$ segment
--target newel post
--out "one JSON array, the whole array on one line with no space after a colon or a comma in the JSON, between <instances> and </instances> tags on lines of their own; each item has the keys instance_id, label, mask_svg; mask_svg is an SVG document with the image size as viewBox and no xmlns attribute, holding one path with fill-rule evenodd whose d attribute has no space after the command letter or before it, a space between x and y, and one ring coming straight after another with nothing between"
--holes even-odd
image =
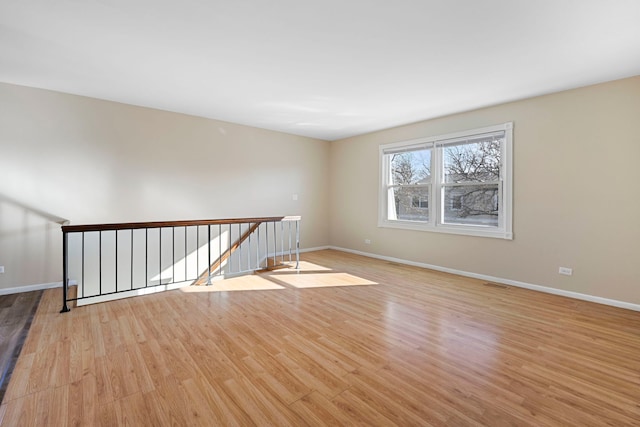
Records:
<instances>
[{"instance_id":1,"label":"newel post","mask_svg":"<svg viewBox=\"0 0 640 427\"><path fill-rule=\"evenodd\" d=\"M69 312L70 310L67 303L68 291L68 273L67 269L68 259L68 236L67 232L63 230L63 290L63 303L62 308L60 312L61 313Z\"/></svg>"}]
</instances>

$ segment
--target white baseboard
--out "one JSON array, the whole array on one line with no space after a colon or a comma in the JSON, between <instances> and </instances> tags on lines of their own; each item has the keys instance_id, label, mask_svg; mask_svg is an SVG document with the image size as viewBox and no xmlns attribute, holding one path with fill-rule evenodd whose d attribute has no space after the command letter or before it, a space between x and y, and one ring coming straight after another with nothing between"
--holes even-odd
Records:
<instances>
[{"instance_id":1,"label":"white baseboard","mask_svg":"<svg viewBox=\"0 0 640 427\"><path fill-rule=\"evenodd\" d=\"M261 258L261 263L263 263L267 258L287 256L289 255L289 250L285 251L272 252L268 253ZM329 246L322 246L318 247L308 248L298 250L300 253L320 251L330 249L332 248ZM295 251L292 251L290 255L295 256Z\"/></svg>"},{"instance_id":2,"label":"white baseboard","mask_svg":"<svg viewBox=\"0 0 640 427\"><path fill-rule=\"evenodd\" d=\"M569 291L513 280L449 268L440 266L417 262L355 250L334 246L330 246L329 249L345 252L388 261L408 265L469 277L513 286L556 295L597 303L640 312L640 304L636 304L623 301L616 300L575 292Z\"/></svg>"},{"instance_id":3,"label":"white baseboard","mask_svg":"<svg viewBox=\"0 0 640 427\"><path fill-rule=\"evenodd\" d=\"M333 248L330 246L319 246L321 247L316 247L310 248L300 249L300 253L311 252L324 250L331 249Z\"/></svg>"},{"instance_id":4,"label":"white baseboard","mask_svg":"<svg viewBox=\"0 0 640 427\"><path fill-rule=\"evenodd\" d=\"M27 285L9 288L0 289L0 295L5 295L19 293L41 290L59 287L62 287L62 281L60 282L55 282L40 284ZM70 280L69 285L73 286L78 283L74 280Z\"/></svg>"}]
</instances>

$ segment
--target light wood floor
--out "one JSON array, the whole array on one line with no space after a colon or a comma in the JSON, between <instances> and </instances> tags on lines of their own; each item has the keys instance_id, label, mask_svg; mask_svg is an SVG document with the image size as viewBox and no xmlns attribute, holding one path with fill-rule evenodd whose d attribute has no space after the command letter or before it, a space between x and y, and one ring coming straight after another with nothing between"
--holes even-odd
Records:
<instances>
[{"instance_id":1,"label":"light wood floor","mask_svg":"<svg viewBox=\"0 0 640 427\"><path fill-rule=\"evenodd\" d=\"M2 400L14 367L32 321L43 291L34 291L16 294L0 295L0 401Z\"/></svg>"},{"instance_id":2,"label":"light wood floor","mask_svg":"<svg viewBox=\"0 0 640 427\"><path fill-rule=\"evenodd\" d=\"M19 359L0 410L3 425L61 426L66 425L277 425L484 425L623 426L640 425L640 313L404 266L333 251L304 254L303 272L280 271L219 282L211 287L169 292L77 308L60 315L60 289L46 291Z\"/></svg>"}]
</instances>

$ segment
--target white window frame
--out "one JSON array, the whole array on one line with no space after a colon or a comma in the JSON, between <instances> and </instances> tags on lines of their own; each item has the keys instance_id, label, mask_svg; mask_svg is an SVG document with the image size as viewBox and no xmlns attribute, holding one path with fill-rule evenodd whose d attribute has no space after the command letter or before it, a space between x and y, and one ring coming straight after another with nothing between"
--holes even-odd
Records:
<instances>
[{"instance_id":1,"label":"white window frame","mask_svg":"<svg viewBox=\"0 0 640 427\"><path fill-rule=\"evenodd\" d=\"M378 221L378 227L426 231L507 239L513 239L512 225L513 209L513 171L512 167L513 133L513 122L507 122L502 124L441 135L380 145L379 150L379 167L380 175ZM444 210L443 173L442 148L448 145L485 134L490 134L497 132L504 132L504 141L501 145L501 168L499 182L499 190L501 194L501 203L498 215L499 222L497 227L478 225L455 224L443 223ZM386 156L391 153L419 150L420 149L431 149L431 181L429 185L429 221L410 221L391 218L389 199L391 170Z\"/></svg>"}]
</instances>

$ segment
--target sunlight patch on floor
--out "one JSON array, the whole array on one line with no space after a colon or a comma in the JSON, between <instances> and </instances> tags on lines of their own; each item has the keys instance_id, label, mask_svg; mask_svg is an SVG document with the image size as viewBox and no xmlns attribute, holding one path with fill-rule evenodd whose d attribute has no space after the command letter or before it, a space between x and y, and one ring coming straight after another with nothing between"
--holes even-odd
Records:
<instances>
[{"instance_id":1,"label":"sunlight patch on floor","mask_svg":"<svg viewBox=\"0 0 640 427\"><path fill-rule=\"evenodd\" d=\"M186 293L201 293L212 292L235 291L264 290L269 290L284 289L284 287L273 282L259 275L247 275L244 276L222 280L215 280L211 285L193 286L188 286L180 289Z\"/></svg>"},{"instance_id":2,"label":"sunlight patch on floor","mask_svg":"<svg viewBox=\"0 0 640 427\"><path fill-rule=\"evenodd\" d=\"M280 274L277 273L268 275L271 278L297 288L339 287L344 286L352 286L377 285L377 283L346 273L316 273L286 274Z\"/></svg>"},{"instance_id":3,"label":"sunlight patch on floor","mask_svg":"<svg viewBox=\"0 0 640 427\"><path fill-rule=\"evenodd\" d=\"M299 269L294 271L304 272L307 271L332 271L332 269L324 266L305 261L300 261L299 264Z\"/></svg>"}]
</instances>

